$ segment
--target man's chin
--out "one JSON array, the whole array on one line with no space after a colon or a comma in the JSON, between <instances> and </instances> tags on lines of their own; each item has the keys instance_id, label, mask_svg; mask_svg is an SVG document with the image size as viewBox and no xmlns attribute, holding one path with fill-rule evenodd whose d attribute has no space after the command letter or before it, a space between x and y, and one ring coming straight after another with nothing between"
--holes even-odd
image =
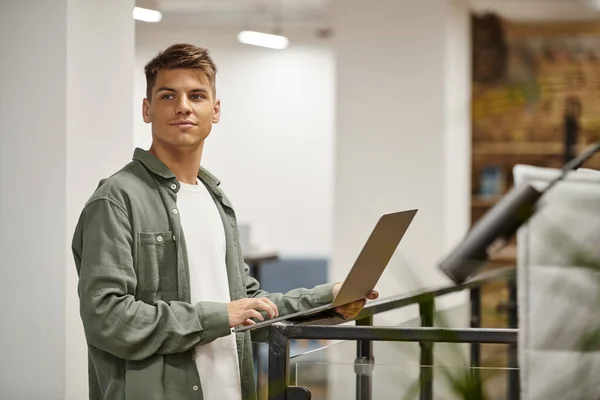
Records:
<instances>
[{"instance_id":1,"label":"man's chin","mask_svg":"<svg viewBox=\"0 0 600 400\"><path fill-rule=\"evenodd\" d=\"M184 142L179 142L175 143L173 147L175 147L179 149L194 149L199 147L201 143L202 142L194 141L182 141Z\"/></svg>"},{"instance_id":2,"label":"man's chin","mask_svg":"<svg viewBox=\"0 0 600 400\"><path fill-rule=\"evenodd\" d=\"M173 141L175 142L173 143L176 147L183 148L195 148L201 145L203 142L205 138L199 138L198 136L186 135L181 135Z\"/></svg>"},{"instance_id":3,"label":"man's chin","mask_svg":"<svg viewBox=\"0 0 600 400\"><path fill-rule=\"evenodd\" d=\"M155 148L161 148L167 151L173 151L183 153L187 153L196 151L202 147L202 142L197 141L172 141L168 142L164 141L154 141L152 146Z\"/></svg>"},{"instance_id":4,"label":"man's chin","mask_svg":"<svg viewBox=\"0 0 600 400\"><path fill-rule=\"evenodd\" d=\"M197 149L202 146L205 138L201 138L196 135L182 134L168 137L153 136L153 142L157 143L159 146L169 148L176 149L180 151L191 151Z\"/></svg>"}]
</instances>

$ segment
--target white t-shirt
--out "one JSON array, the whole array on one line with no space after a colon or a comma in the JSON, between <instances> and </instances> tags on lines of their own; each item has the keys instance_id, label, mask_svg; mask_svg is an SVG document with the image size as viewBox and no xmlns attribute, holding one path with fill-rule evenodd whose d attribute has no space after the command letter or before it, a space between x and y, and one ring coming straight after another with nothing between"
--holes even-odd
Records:
<instances>
[{"instance_id":1,"label":"white t-shirt","mask_svg":"<svg viewBox=\"0 0 600 400\"><path fill-rule=\"evenodd\" d=\"M198 180L197 185L181 184L181 189L178 193L177 202L187 249L190 274L191 304L203 301L221 302L225 303L230 302L229 286L226 268L226 243L224 227L218 210L207 188ZM201 381L204 400L241 400L241 387L235 333L231 335L219 338L208 344L197 346L195 359Z\"/></svg>"}]
</instances>

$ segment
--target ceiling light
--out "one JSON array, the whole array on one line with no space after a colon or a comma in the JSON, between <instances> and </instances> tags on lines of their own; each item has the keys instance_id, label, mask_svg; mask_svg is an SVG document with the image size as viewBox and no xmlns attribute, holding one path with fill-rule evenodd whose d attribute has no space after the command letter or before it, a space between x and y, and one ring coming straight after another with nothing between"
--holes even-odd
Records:
<instances>
[{"instance_id":1,"label":"ceiling light","mask_svg":"<svg viewBox=\"0 0 600 400\"><path fill-rule=\"evenodd\" d=\"M157 22L161 21L162 17L162 13L158 11L150 9L138 7L134 7L133 12L133 19L146 22Z\"/></svg>"},{"instance_id":2,"label":"ceiling light","mask_svg":"<svg viewBox=\"0 0 600 400\"><path fill-rule=\"evenodd\" d=\"M289 41L286 37L282 36L252 31L243 31L238 34L238 38L239 42L246 44L251 45L270 48L279 50L287 48L289 44Z\"/></svg>"}]
</instances>

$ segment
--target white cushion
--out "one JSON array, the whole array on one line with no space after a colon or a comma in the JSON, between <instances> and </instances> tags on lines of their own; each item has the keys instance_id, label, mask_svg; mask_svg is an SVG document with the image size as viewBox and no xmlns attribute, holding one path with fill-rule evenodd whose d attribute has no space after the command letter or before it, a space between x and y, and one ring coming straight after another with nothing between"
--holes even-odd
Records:
<instances>
[{"instance_id":1,"label":"white cushion","mask_svg":"<svg viewBox=\"0 0 600 400\"><path fill-rule=\"evenodd\" d=\"M517 278L519 314L519 358L522 398L527 400L570 399L596 399L600 397L600 349L598 343L590 347L581 343L592 330L600 336L600 245L600 172L593 170L578 170L571 173L541 198L539 209L529 222L520 229L517 236ZM556 169L517 165L513 170L515 185L528 182L541 191L560 171ZM598 265L595 269L588 267L590 262Z\"/></svg>"}]
</instances>

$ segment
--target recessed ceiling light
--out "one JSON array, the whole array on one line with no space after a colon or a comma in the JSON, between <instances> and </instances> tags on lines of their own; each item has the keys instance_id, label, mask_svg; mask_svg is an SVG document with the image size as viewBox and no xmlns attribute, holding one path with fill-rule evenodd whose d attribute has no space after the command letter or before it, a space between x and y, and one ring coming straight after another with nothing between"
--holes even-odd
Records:
<instances>
[{"instance_id":1,"label":"recessed ceiling light","mask_svg":"<svg viewBox=\"0 0 600 400\"><path fill-rule=\"evenodd\" d=\"M138 7L134 7L133 12L133 19L146 22L157 22L161 21L162 17L162 13L156 10Z\"/></svg>"},{"instance_id":2,"label":"recessed ceiling light","mask_svg":"<svg viewBox=\"0 0 600 400\"><path fill-rule=\"evenodd\" d=\"M253 31L243 31L238 34L238 40L242 43L257 46L270 48L275 49L283 49L287 48L289 44L289 40L283 36L264 33Z\"/></svg>"}]
</instances>

